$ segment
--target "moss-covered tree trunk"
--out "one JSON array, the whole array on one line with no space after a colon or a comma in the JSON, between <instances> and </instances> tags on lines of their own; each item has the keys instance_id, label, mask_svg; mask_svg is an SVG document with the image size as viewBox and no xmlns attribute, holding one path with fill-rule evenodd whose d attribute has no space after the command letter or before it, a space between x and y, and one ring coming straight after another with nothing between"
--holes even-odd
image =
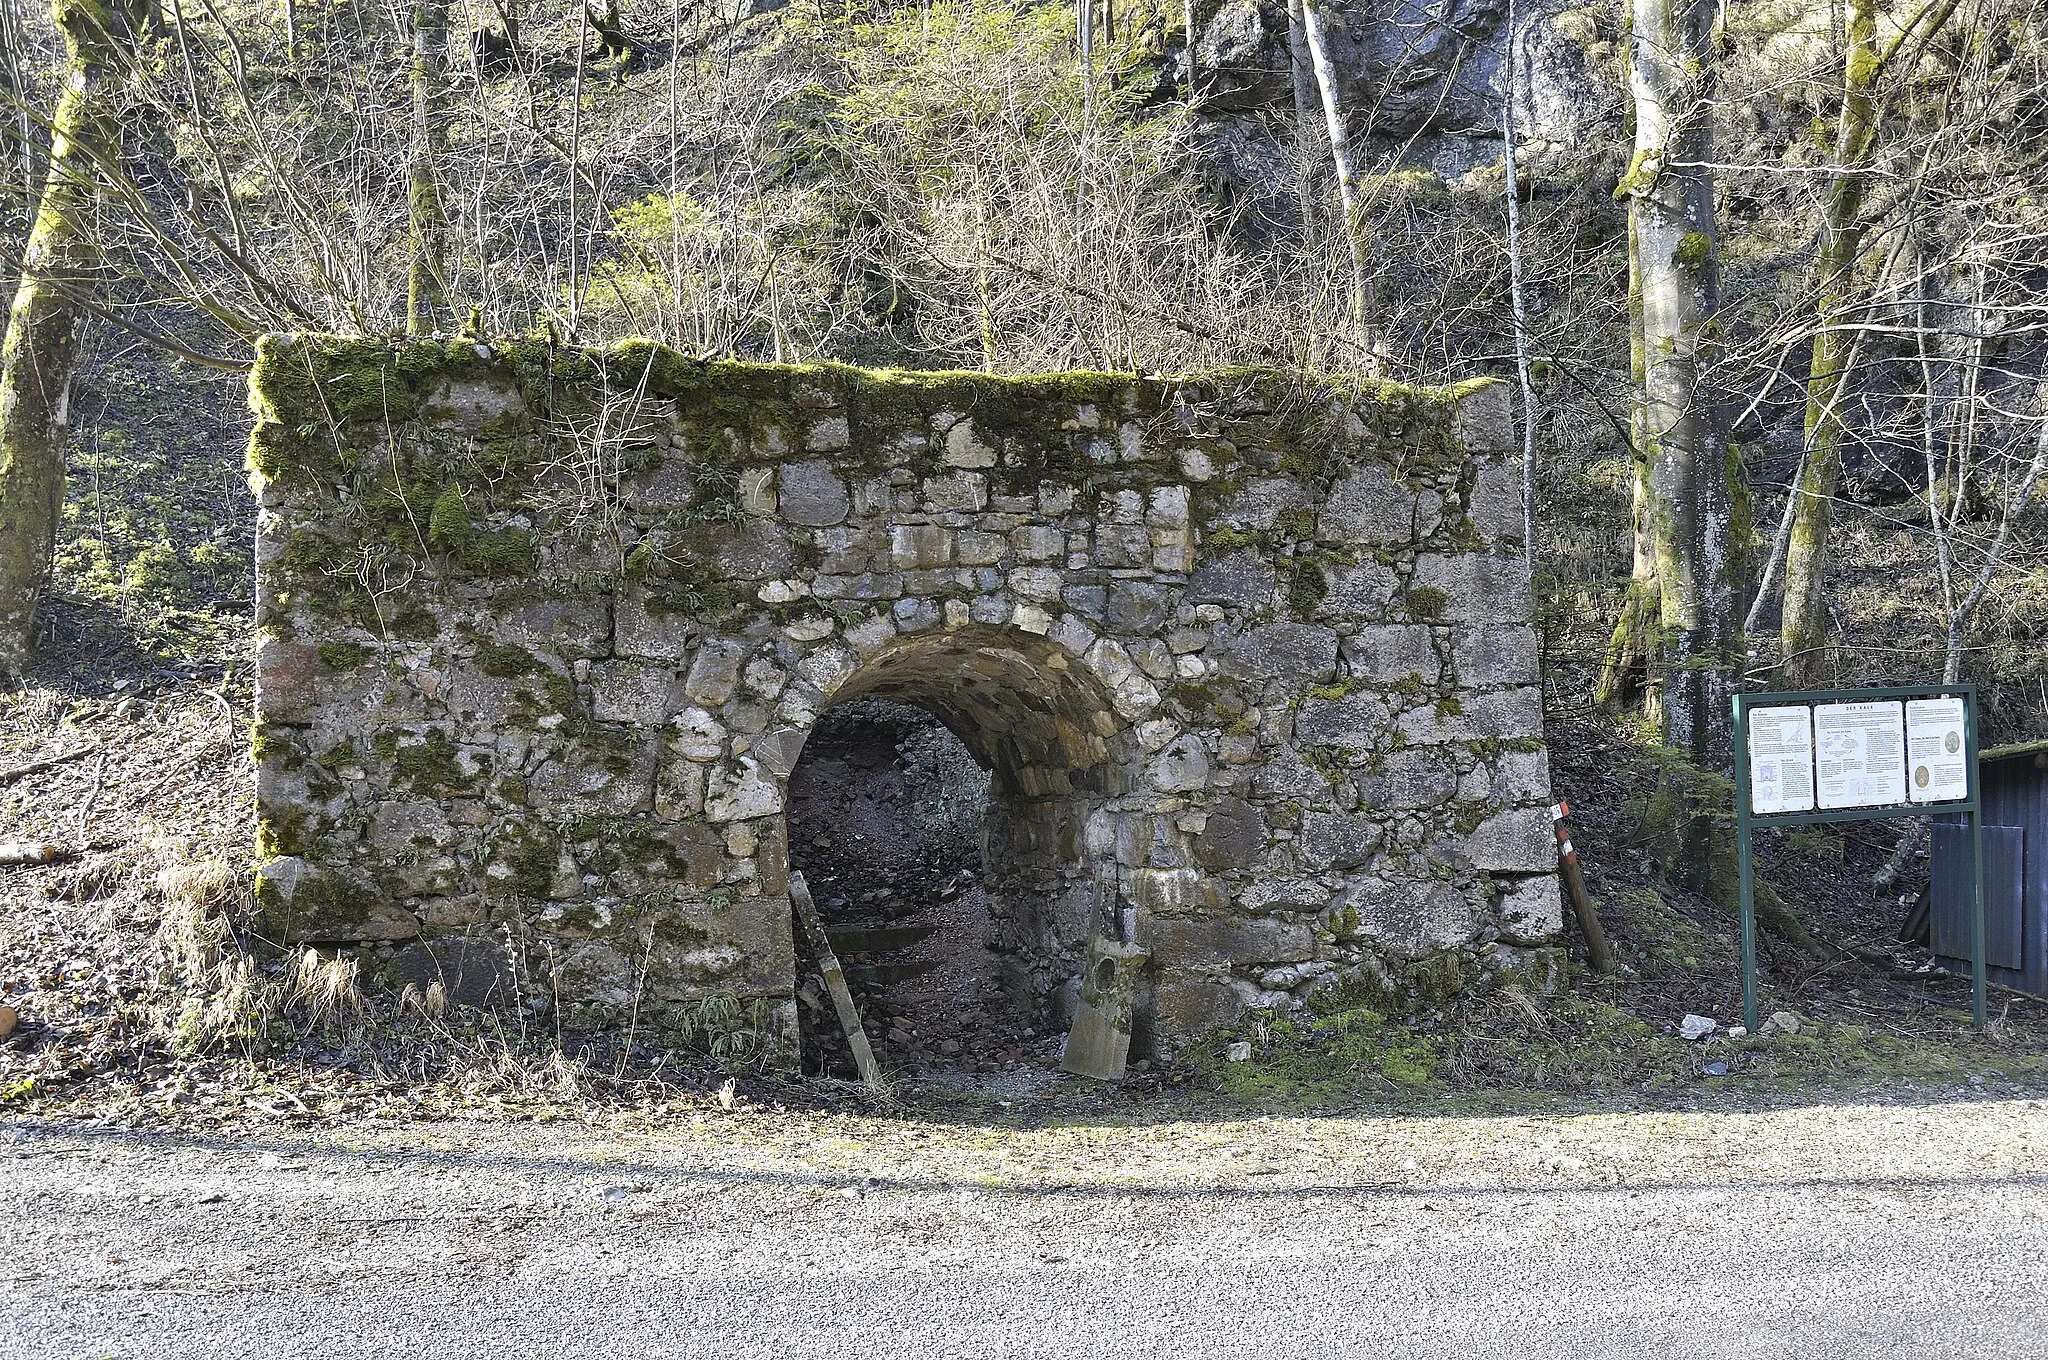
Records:
<instances>
[{"instance_id":1,"label":"moss-covered tree trunk","mask_svg":"<svg viewBox=\"0 0 2048 1360\"><path fill-rule=\"evenodd\" d=\"M1667 744L1717 764L1725 753L1730 725L1728 705L1735 648L1733 612L1738 548L1732 531L1734 503L1718 405L1704 381L1715 354L1718 270L1711 174L1708 170L1715 0L1633 0L1629 76L1635 127L1634 157L1617 193L1630 203L1631 252L1641 316L1638 457L1643 467L1641 524L1653 566L1658 605L1650 676Z\"/></svg>"},{"instance_id":2,"label":"moss-covered tree trunk","mask_svg":"<svg viewBox=\"0 0 2048 1360\"><path fill-rule=\"evenodd\" d=\"M415 0L412 71L414 121L409 172L409 207L412 250L408 282L407 332L414 336L449 329L446 260L447 220L439 166L445 134L444 86L448 25L448 0Z\"/></svg>"},{"instance_id":3,"label":"moss-covered tree trunk","mask_svg":"<svg viewBox=\"0 0 2048 1360\"><path fill-rule=\"evenodd\" d=\"M1843 95L1835 146L1836 171L1826 191L1816 261L1816 327L1806 388L1805 437L1808 450L1794 492L1793 520L1786 555L1784 600L1780 631L1780 681L1787 688L1813 688L1827 679L1826 590L1832 503L1838 489L1846 427L1842 412L1857 334L1849 318L1863 233L1862 211L1875 126L1872 84L1878 64L1875 42L1874 0L1850 0L1847 16Z\"/></svg>"},{"instance_id":4,"label":"moss-covered tree trunk","mask_svg":"<svg viewBox=\"0 0 2048 1360\"><path fill-rule=\"evenodd\" d=\"M133 52L137 16L121 4L90 0L56 0L51 14L66 43L65 84L52 120L48 169L0 350L0 672L18 673L33 645L35 608L48 572L63 501L66 405L84 299L98 272L101 253L90 229L100 163L119 154L118 117L106 90Z\"/></svg>"}]
</instances>

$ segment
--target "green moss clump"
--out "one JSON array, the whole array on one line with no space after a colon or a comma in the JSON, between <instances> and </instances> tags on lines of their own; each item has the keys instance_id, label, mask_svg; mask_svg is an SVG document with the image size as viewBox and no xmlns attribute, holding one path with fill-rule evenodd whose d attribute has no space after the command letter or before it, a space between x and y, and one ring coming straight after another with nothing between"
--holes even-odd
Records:
<instances>
[{"instance_id":1,"label":"green moss clump","mask_svg":"<svg viewBox=\"0 0 2048 1360\"><path fill-rule=\"evenodd\" d=\"M1313 556L1291 558L1287 574L1287 597L1290 609L1299 617L1307 617L1313 614L1328 595L1328 582L1321 562Z\"/></svg>"},{"instance_id":2,"label":"green moss clump","mask_svg":"<svg viewBox=\"0 0 2048 1360\"><path fill-rule=\"evenodd\" d=\"M317 650L321 663L331 670L344 673L358 668L366 663L373 654L373 649L359 644L333 641L320 644Z\"/></svg>"},{"instance_id":3,"label":"green moss clump","mask_svg":"<svg viewBox=\"0 0 2048 1360\"><path fill-rule=\"evenodd\" d=\"M478 667L484 674L497 678L512 678L549 673L549 668L532 652L513 645L484 642L478 646L476 657Z\"/></svg>"},{"instance_id":4,"label":"green moss clump","mask_svg":"<svg viewBox=\"0 0 2048 1360\"><path fill-rule=\"evenodd\" d=\"M1714 241L1708 234L1694 231L1683 234L1674 253L1674 261L1686 269L1696 270L1705 266L1711 256Z\"/></svg>"},{"instance_id":5,"label":"green moss clump","mask_svg":"<svg viewBox=\"0 0 2048 1360\"><path fill-rule=\"evenodd\" d=\"M459 551L470 542L472 528L467 501L460 489L452 485L443 489L432 504L429 516L428 539L435 546Z\"/></svg>"},{"instance_id":6,"label":"green moss clump","mask_svg":"<svg viewBox=\"0 0 2048 1360\"><path fill-rule=\"evenodd\" d=\"M435 796L466 792L474 786L476 778L463 770L458 751L445 734L435 730L427 733L423 741L408 745L393 743L388 758L395 767L399 783L411 791L422 795ZM380 754L384 753L383 733L379 735L378 744Z\"/></svg>"},{"instance_id":7,"label":"green moss clump","mask_svg":"<svg viewBox=\"0 0 2048 1360\"><path fill-rule=\"evenodd\" d=\"M1448 603L1448 596L1443 590L1428 586L1414 586L1407 591L1405 597L1409 611L1417 620L1432 621L1441 618Z\"/></svg>"}]
</instances>

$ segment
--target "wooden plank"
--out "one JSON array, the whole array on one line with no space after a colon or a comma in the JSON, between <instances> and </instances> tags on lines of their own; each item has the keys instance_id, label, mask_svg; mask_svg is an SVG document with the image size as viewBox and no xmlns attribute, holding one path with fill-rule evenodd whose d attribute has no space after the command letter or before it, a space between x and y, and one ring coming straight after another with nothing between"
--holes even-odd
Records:
<instances>
[{"instance_id":1,"label":"wooden plank","mask_svg":"<svg viewBox=\"0 0 2048 1360\"><path fill-rule=\"evenodd\" d=\"M801 871L792 871L789 880L790 898L807 940L816 958L851 1049L860 1078L869 1089L878 1094L886 1094L887 1090L863 1027L843 970L833 949Z\"/></svg>"},{"instance_id":2,"label":"wooden plank","mask_svg":"<svg viewBox=\"0 0 2048 1360\"><path fill-rule=\"evenodd\" d=\"M1125 1073L1131 1034L1133 992L1150 952L1139 945L1122 943L1094 933L1089 941L1084 964L1082 994L1060 1064L1065 1072L1107 1081L1121 1080Z\"/></svg>"}]
</instances>

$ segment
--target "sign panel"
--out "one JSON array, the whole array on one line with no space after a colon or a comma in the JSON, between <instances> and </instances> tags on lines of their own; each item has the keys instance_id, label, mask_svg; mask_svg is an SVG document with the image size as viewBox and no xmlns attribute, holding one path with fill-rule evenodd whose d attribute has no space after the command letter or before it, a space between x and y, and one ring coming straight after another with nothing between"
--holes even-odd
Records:
<instances>
[{"instance_id":1,"label":"sign panel","mask_svg":"<svg viewBox=\"0 0 2048 1360\"><path fill-rule=\"evenodd\" d=\"M1813 811L1815 799L1811 709L1804 705L1752 709L1747 714L1751 804L1753 813L1764 814Z\"/></svg>"},{"instance_id":2,"label":"sign panel","mask_svg":"<svg viewBox=\"0 0 2048 1360\"><path fill-rule=\"evenodd\" d=\"M1907 800L1903 706L1899 701L1872 701L1818 705L1814 707L1815 759L1818 804L1823 810L1904 804Z\"/></svg>"},{"instance_id":3,"label":"sign panel","mask_svg":"<svg viewBox=\"0 0 2048 1360\"><path fill-rule=\"evenodd\" d=\"M1907 791L1909 800L1916 803L1964 800L1970 795L1966 757L1964 702L1959 696L1907 701L1905 708L1908 776Z\"/></svg>"}]
</instances>

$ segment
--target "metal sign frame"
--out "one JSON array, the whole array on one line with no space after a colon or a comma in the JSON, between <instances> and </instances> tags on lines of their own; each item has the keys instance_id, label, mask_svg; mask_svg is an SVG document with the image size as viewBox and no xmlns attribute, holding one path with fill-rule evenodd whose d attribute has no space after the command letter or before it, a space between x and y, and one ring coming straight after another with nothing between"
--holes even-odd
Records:
<instances>
[{"instance_id":1,"label":"metal sign frame","mask_svg":"<svg viewBox=\"0 0 2048 1360\"><path fill-rule=\"evenodd\" d=\"M1754 886L1751 841L1753 829L1965 813L1970 834L1970 930L1974 1024L1981 1031L1986 1023L1986 975L1982 848L1982 797L1978 762L1977 685L1953 685L1736 694L1732 699L1735 731L1735 805L1740 891L1744 1022L1752 1034L1758 1029ZM1753 813L1750 783L1750 714L1754 709L1889 700L1905 700L1959 697L1963 702L1967 798L1947 801L1764 814Z\"/></svg>"}]
</instances>

